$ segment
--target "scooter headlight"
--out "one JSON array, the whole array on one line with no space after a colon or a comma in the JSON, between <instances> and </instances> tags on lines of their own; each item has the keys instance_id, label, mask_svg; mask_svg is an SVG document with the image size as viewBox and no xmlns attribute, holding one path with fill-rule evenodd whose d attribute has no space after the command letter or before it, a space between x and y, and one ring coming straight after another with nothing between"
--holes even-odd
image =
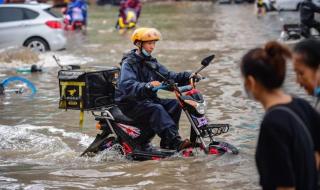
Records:
<instances>
[{"instance_id":1,"label":"scooter headlight","mask_svg":"<svg viewBox=\"0 0 320 190\"><path fill-rule=\"evenodd\" d=\"M197 107L196 108L197 112L201 114L205 114L206 112L207 107L206 102L207 101L203 101L203 103L197 103Z\"/></svg>"},{"instance_id":2,"label":"scooter headlight","mask_svg":"<svg viewBox=\"0 0 320 190\"><path fill-rule=\"evenodd\" d=\"M185 100L186 103L194 107L199 114L205 114L206 112L207 106L206 101L204 101L201 103L195 102L197 101L189 100Z\"/></svg>"}]
</instances>

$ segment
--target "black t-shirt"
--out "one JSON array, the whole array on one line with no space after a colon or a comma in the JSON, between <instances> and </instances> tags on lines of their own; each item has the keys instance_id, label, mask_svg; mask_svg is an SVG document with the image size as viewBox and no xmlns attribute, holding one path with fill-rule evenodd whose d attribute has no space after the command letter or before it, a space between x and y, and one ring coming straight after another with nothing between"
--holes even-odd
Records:
<instances>
[{"instance_id":1,"label":"black t-shirt","mask_svg":"<svg viewBox=\"0 0 320 190\"><path fill-rule=\"evenodd\" d=\"M260 183L263 189L276 189L276 187L291 187L295 186L297 190L312 190L316 189L317 179L317 174L314 154L314 150L320 151L320 144L319 140L320 136L320 116L310 104L302 99L294 98L290 103L286 104L277 105L268 110L271 111L266 114L261 124L260 134L256 151L256 162L259 174L260 174ZM305 131L296 119L291 114L286 111L278 109L273 109L278 106L283 106L290 109L299 116L308 128L313 139L313 145L311 144Z\"/></svg>"}]
</instances>

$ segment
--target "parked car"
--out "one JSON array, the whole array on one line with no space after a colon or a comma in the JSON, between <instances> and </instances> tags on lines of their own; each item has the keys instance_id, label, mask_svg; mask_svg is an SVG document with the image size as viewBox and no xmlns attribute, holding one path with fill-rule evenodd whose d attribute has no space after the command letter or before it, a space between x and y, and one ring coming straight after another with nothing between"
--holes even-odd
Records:
<instances>
[{"instance_id":1,"label":"parked car","mask_svg":"<svg viewBox=\"0 0 320 190\"><path fill-rule=\"evenodd\" d=\"M0 7L0 48L4 48L12 46L24 46L30 48L35 51L42 52L50 50L60 50L65 48L66 44L66 39L64 33L62 22L62 15L52 9L52 5L44 4L2 4Z\"/></svg>"}]
</instances>

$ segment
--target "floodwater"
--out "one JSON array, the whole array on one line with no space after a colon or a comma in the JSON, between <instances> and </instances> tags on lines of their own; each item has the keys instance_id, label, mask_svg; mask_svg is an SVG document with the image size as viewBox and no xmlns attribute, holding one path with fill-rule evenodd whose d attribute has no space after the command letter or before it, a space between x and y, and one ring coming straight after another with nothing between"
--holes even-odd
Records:
<instances>
[{"instance_id":1,"label":"floodwater","mask_svg":"<svg viewBox=\"0 0 320 190\"><path fill-rule=\"evenodd\" d=\"M102 7L90 6L89 26L86 34L78 33L68 33L69 44L66 51L48 53L40 56L37 64L44 64L44 72L36 74L18 74L29 79L36 85L38 92L34 98L12 96L0 97L0 189L135 189L259 189L258 178L255 166L254 155L259 126L263 112L262 107L251 100L247 99L243 90L238 64L241 57L249 48L258 46L269 40L276 40L279 36L282 22L278 14L274 13L258 19L254 14L253 5L220 5L207 2L197 3L193 2L176 2L174 3L156 3L144 5L139 25L156 27L163 33L163 40L158 43L154 54L162 64L175 71L194 70L199 67L201 59L212 53L216 54L216 60L202 74L207 77L199 86L208 102L208 118L215 123L228 123L233 125L227 134L217 137L240 148L240 155L207 156L202 154L192 158L174 158L158 161L132 162L114 154L102 154L93 158L80 158L80 154L93 140L97 131L93 117L89 112L85 114L84 129L79 128L79 112L58 109L59 92L57 74L58 70L51 56L56 53L63 64L84 64L88 66L117 66L124 52L132 48L128 36L121 36L114 30L117 8L108 6ZM27 55L17 58L14 54L10 63L0 64L0 78L17 74L14 68L30 60ZM302 90L294 82L294 75L289 67L286 89L292 94L305 96ZM181 131L182 137L188 137L188 124L186 118L182 115ZM155 139L154 144L158 143L160 139Z\"/></svg>"}]
</instances>

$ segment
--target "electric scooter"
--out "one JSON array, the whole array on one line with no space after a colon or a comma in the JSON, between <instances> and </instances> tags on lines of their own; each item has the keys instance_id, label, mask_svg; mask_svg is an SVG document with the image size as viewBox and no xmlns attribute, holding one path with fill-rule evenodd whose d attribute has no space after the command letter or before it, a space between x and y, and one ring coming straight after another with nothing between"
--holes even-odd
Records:
<instances>
[{"instance_id":1,"label":"electric scooter","mask_svg":"<svg viewBox=\"0 0 320 190\"><path fill-rule=\"evenodd\" d=\"M145 148L144 145L148 142L150 142L155 135L154 131L149 127L140 125L130 118L124 115L116 105L112 105L98 110L92 111L96 121L98 121L96 127L101 130L101 133L97 135L95 139L91 144L80 156L93 156L102 151L110 149L116 150L130 160L137 160L141 161L146 160L157 160L169 157L179 153L175 150L172 150L156 148ZM180 87L176 84L167 79L157 71L157 65L147 62L146 63L148 67L163 79L163 82L161 86L153 88L152 91L167 90L175 93L176 98L187 117L190 124L190 139L192 146L181 151L184 157L194 156L195 151L200 150L207 154L219 155L228 152L234 154L238 154L238 149L229 143L215 140L215 136L228 132L230 126L227 124L209 124L208 120L205 115L206 111L206 102L200 91L196 87L196 83L200 81L193 78L190 79L190 84L185 86ZM198 73L209 65L215 56L212 55L202 60L202 66L194 73Z\"/></svg>"},{"instance_id":2,"label":"electric scooter","mask_svg":"<svg viewBox=\"0 0 320 190\"><path fill-rule=\"evenodd\" d=\"M299 24L284 24L283 27L283 29L280 36L280 40L284 41L295 40L299 40L305 38L304 34L303 36L303 31L305 31L305 33L310 33L308 38L318 38L320 37L318 32L314 28L308 29L310 28L301 27L301 25Z\"/></svg>"}]
</instances>

